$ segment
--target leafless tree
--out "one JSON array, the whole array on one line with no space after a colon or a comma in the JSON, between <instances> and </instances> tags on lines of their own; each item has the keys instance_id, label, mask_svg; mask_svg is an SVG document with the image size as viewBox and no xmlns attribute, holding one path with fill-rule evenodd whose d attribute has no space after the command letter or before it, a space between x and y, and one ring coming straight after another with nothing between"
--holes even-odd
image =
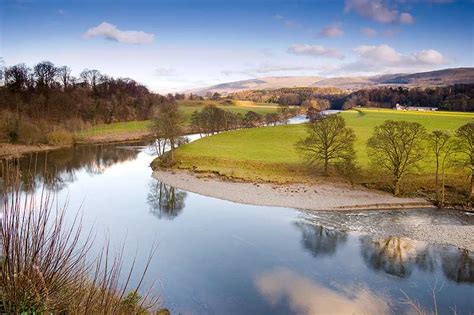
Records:
<instances>
[{"instance_id":1,"label":"leafless tree","mask_svg":"<svg viewBox=\"0 0 474 315\"><path fill-rule=\"evenodd\" d=\"M456 134L456 152L459 153L459 157L458 162L463 166L470 169L470 181L471 185L470 190L469 197L471 201L474 199L474 123L470 122L457 129Z\"/></svg>"},{"instance_id":2,"label":"leafless tree","mask_svg":"<svg viewBox=\"0 0 474 315\"><path fill-rule=\"evenodd\" d=\"M435 182L436 198L439 206L443 206L444 202L444 197L445 187L444 183L445 179L445 170L449 163L449 159L454 151L453 144L450 135L446 131L435 130L429 134L428 138L429 148L435 156ZM441 172L441 186L440 183L440 170Z\"/></svg>"},{"instance_id":3,"label":"leafless tree","mask_svg":"<svg viewBox=\"0 0 474 315\"><path fill-rule=\"evenodd\" d=\"M170 148L169 153L169 162L173 162L173 156L174 150L179 143L179 139L183 136L183 128L184 118L182 113L179 109L178 103L173 102L171 103L165 103L160 105L157 112L152 124L151 130L158 141L162 140L164 143L168 143Z\"/></svg>"},{"instance_id":4,"label":"leafless tree","mask_svg":"<svg viewBox=\"0 0 474 315\"><path fill-rule=\"evenodd\" d=\"M24 64L18 64L13 66L5 68L5 84L8 88L14 92L20 92L28 88L29 72L29 68Z\"/></svg>"},{"instance_id":5,"label":"leafless tree","mask_svg":"<svg viewBox=\"0 0 474 315\"><path fill-rule=\"evenodd\" d=\"M368 140L367 145L370 152L369 156L375 166L380 167L390 172L393 178L394 194L399 196L400 192L400 184L402 179L418 162L424 158L425 148L423 144L426 134L425 128L418 123L403 121L399 121L388 120L374 129L374 133Z\"/></svg>"},{"instance_id":6,"label":"leafless tree","mask_svg":"<svg viewBox=\"0 0 474 315\"><path fill-rule=\"evenodd\" d=\"M299 141L295 146L302 154L310 164L323 164L324 175L328 175L329 167L331 163L339 163L345 160L355 160L355 154L354 147L355 135L354 131L346 126L344 118L339 115L331 115L317 121L311 122L307 125L307 137Z\"/></svg>"},{"instance_id":7,"label":"leafless tree","mask_svg":"<svg viewBox=\"0 0 474 315\"><path fill-rule=\"evenodd\" d=\"M58 70L54 65L54 64L48 61L44 61L35 65L34 69L33 69L36 81L37 88L47 91L53 87Z\"/></svg>"},{"instance_id":8,"label":"leafless tree","mask_svg":"<svg viewBox=\"0 0 474 315\"><path fill-rule=\"evenodd\" d=\"M63 66L57 69L57 75L59 79L62 84L64 90L66 90L73 80L71 77L71 70L70 68L66 66Z\"/></svg>"},{"instance_id":9,"label":"leafless tree","mask_svg":"<svg viewBox=\"0 0 474 315\"><path fill-rule=\"evenodd\" d=\"M96 91L96 87L100 80L102 75L101 74L98 70L90 70L86 69L82 71L80 75L81 79L89 86L91 87L94 92Z\"/></svg>"}]
</instances>

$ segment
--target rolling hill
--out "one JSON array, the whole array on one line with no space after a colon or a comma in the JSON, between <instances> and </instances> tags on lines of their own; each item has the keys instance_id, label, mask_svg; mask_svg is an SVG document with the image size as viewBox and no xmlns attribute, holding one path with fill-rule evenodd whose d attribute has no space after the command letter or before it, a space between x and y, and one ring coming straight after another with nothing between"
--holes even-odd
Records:
<instances>
[{"instance_id":1,"label":"rolling hill","mask_svg":"<svg viewBox=\"0 0 474 315\"><path fill-rule=\"evenodd\" d=\"M204 95L209 92L217 92L223 94L227 94L245 90L265 90L282 88L287 87L335 87L343 89L353 90L371 87L391 85L402 86L418 86L422 87L433 86L439 86L463 83L474 83L474 68L455 68L409 74L389 74L370 76L338 77L299 76L283 76L265 77L225 83L185 92L189 93L192 92L200 95Z\"/></svg>"}]
</instances>

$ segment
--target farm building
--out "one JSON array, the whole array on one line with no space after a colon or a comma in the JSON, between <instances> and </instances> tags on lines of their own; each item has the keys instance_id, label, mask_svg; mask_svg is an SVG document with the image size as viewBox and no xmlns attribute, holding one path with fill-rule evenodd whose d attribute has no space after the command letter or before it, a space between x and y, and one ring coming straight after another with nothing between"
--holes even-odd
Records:
<instances>
[{"instance_id":1,"label":"farm building","mask_svg":"<svg viewBox=\"0 0 474 315\"><path fill-rule=\"evenodd\" d=\"M439 109L436 107L423 107L407 106L403 106L397 103L395 107L396 110L411 111L436 111Z\"/></svg>"}]
</instances>

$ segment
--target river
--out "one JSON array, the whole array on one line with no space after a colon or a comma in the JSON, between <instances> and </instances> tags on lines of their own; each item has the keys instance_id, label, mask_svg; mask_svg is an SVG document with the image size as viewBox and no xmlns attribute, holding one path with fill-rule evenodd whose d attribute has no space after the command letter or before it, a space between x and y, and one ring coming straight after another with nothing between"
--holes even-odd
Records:
<instances>
[{"instance_id":1,"label":"river","mask_svg":"<svg viewBox=\"0 0 474 315\"><path fill-rule=\"evenodd\" d=\"M428 310L433 308L432 288L436 287L437 306L440 314L452 313L451 308L456 308L458 314L468 314L474 310L474 254L466 250L448 246L437 246L400 237L387 237L375 239L368 235L349 231L346 224L368 224L395 219L403 221L405 214L412 220L430 220L434 223L474 224L474 217L461 213L426 210L399 212L358 213L318 212L308 213L292 209L244 205L199 195L170 187L152 178L149 165L154 157L153 150L145 144L111 144L83 146L27 156L20 160L25 190L39 195L43 186L56 192L60 203L67 200L70 217L77 211L83 211L84 225L97 231L98 239L109 237L112 245L118 247L125 242L125 267L129 266L134 256L138 257L137 269L143 268L149 251L155 241L159 246L148 273L145 286L158 278L158 285L155 289L161 296L162 305L176 314L342 314L350 313L387 314L407 313L411 308L404 302L405 294ZM138 281L138 274L131 281Z\"/></svg>"}]
</instances>

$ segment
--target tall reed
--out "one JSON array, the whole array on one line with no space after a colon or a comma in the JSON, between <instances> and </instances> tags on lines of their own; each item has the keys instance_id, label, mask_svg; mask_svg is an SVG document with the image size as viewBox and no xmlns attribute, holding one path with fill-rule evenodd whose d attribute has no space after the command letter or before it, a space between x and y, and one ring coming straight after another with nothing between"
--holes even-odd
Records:
<instances>
[{"instance_id":1,"label":"tall reed","mask_svg":"<svg viewBox=\"0 0 474 315\"><path fill-rule=\"evenodd\" d=\"M33 313L104 314L150 314L158 304L159 296L153 295L151 287L143 293L141 289L146 274L156 250L156 245L152 246L144 268L139 275L138 284L132 287L130 283L135 270L135 258L127 271L123 270L123 247L113 255L110 244L107 240L98 255L94 256L91 250L96 237L92 228L85 233L80 211L71 220L66 220L66 206L58 206L53 194L44 190L39 196L20 192L19 170L15 175L3 179L3 183L15 183L6 189L5 184L1 185L3 204L0 214L1 218L0 243L0 298L2 303L0 313Z\"/></svg>"}]
</instances>

